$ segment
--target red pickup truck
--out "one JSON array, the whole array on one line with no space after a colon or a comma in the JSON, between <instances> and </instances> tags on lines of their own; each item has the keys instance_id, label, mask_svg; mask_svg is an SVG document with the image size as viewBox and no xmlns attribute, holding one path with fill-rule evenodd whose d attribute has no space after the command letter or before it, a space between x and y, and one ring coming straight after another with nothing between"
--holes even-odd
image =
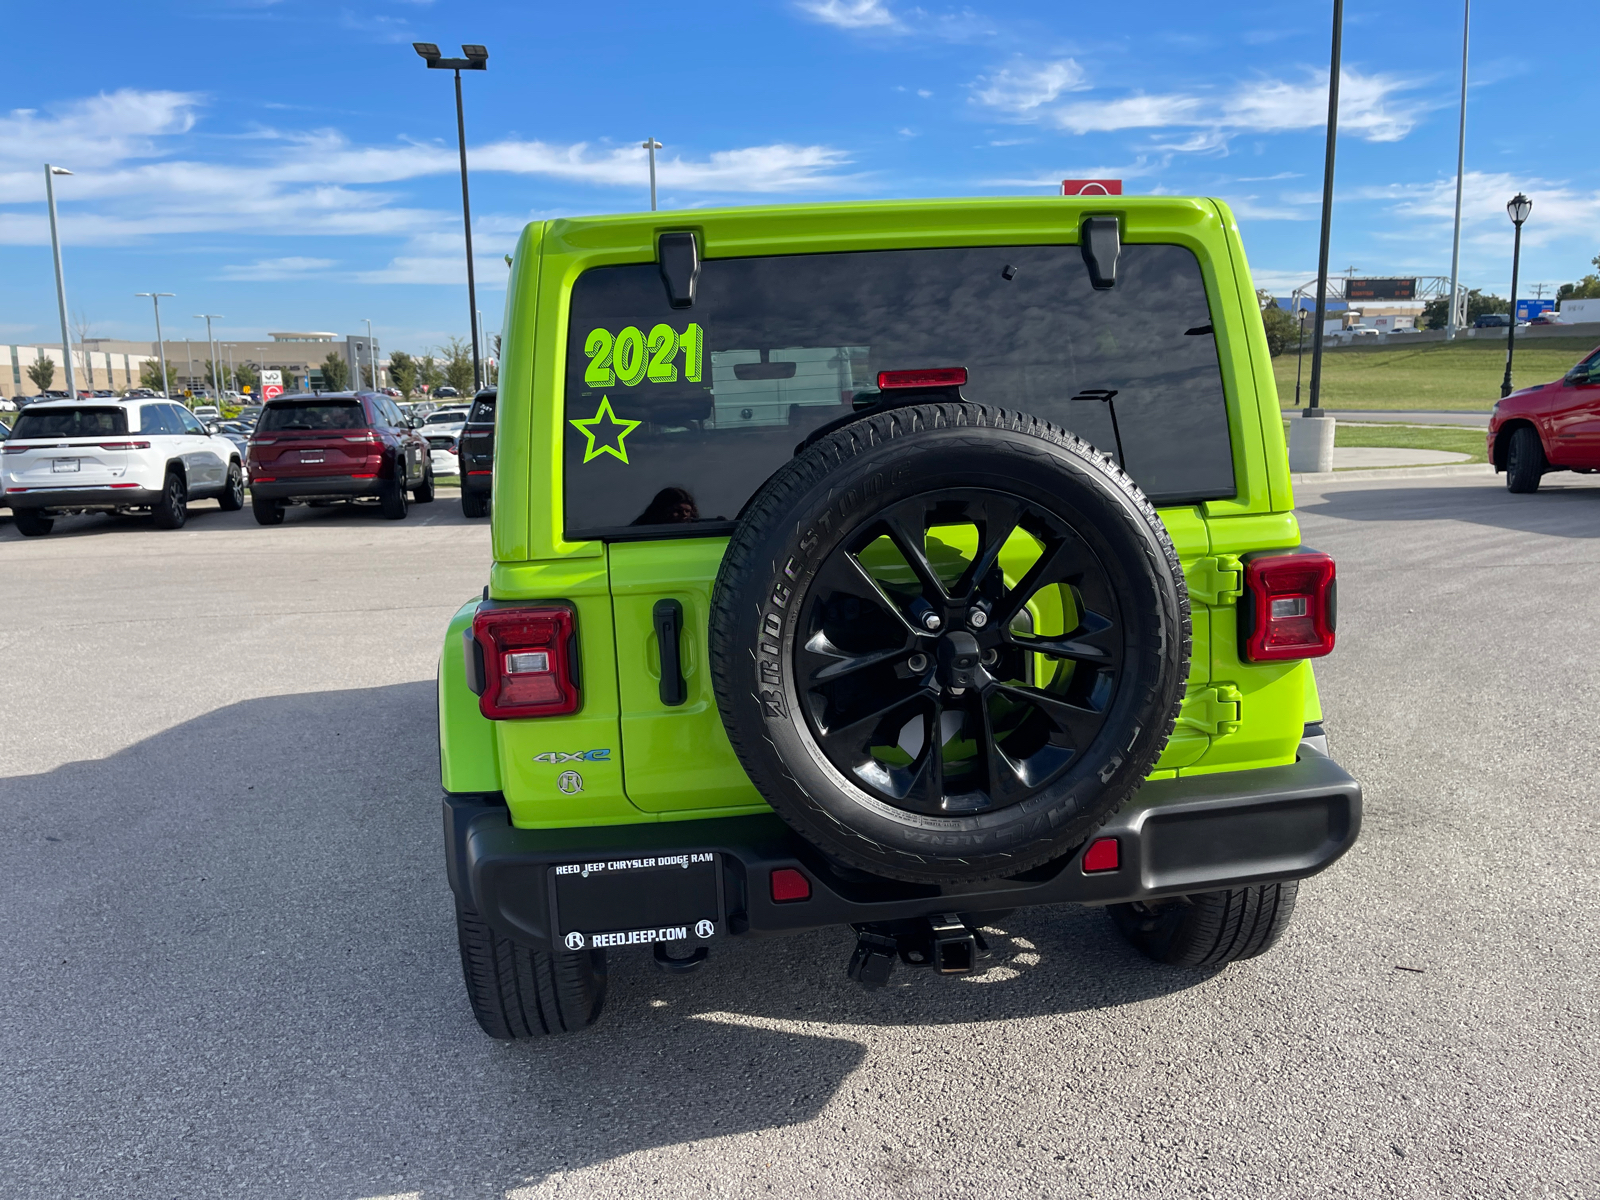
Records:
<instances>
[{"instance_id":1,"label":"red pickup truck","mask_svg":"<svg viewBox=\"0 0 1600 1200\"><path fill-rule=\"evenodd\" d=\"M1600 471L1600 349L1595 350L1557 381L1517 391L1494 404L1487 435L1488 455L1497 472L1505 472L1508 490L1517 493L1536 492L1544 473L1565 469L1589 474Z\"/></svg>"}]
</instances>

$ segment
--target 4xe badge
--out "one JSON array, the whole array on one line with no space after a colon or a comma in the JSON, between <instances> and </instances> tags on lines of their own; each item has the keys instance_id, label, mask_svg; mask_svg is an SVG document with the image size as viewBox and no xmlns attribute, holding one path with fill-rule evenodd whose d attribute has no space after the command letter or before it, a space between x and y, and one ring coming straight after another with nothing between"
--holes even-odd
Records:
<instances>
[{"instance_id":1,"label":"4xe badge","mask_svg":"<svg viewBox=\"0 0 1600 1200\"><path fill-rule=\"evenodd\" d=\"M535 755L532 760L537 763L558 764L566 762L597 762L608 761L611 752L609 748L570 753L556 752L547 752Z\"/></svg>"}]
</instances>

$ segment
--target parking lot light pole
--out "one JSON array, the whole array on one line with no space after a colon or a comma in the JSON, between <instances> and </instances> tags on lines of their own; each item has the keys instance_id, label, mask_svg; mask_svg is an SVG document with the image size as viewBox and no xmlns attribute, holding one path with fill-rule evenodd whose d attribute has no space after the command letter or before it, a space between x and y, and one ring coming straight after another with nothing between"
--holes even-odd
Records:
<instances>
[{"instance_id":1,"label":"parking lot light pole","mask_svg":"<svg viewBox=\"0 0 1600 1200\"><path fill-rule=\"evenodd\" d=\"M1514 247L1510 307L1510 323L1508 329L1505 373L1501 389L1501 398L1509 396L1513 390L1512 377L1515 332L1517 316L1516 312L1518 277L1520 258L1520 238L1522 225L1531 214L1532 200L1520 191L1506 206L1508 214L1514 226Z\"/></svg>"},{"instance_id":2,"label":"parking lot light pole","mask_svg":"<svg viewBox=\"0 0 1600 1200\"><path fill-rule=\"evenodd\" d=\"M1467 94L1468 40L1470 25L1470 0L1464 0L1463 40L1460 103L1458 134L1458 162L1457 166L1450 288L1446 333L1446 340L1454 340L1463 316L1458 309L1459 268L1464 159L1465 124Z\"/></svg>"},{"instance_id":3,"label":"parking lot light pole","mask_svg":"<svg viewBox=\"0 0 1600 1200\"><path fill-rule=\"evenodd\" d=\"M174 297L171 293L151 292L153 293L137 293L135 297L147 297L152 299L154 308L157 345L161 368L162 386L162 396L170 398L170 389L159 315L159 297Z\"/></svg>"},{"instance_id":4,"label":"parking lot light pole","mask_svg":"<svg viewBox=\"0 0 1600 1200\"><path fill-rule=\"evenodd\" d=\"M69 331L64 285L64 277L57 222L57 212L53 186L53 176L70 176L72 171L46 163L45 172L48 206L57 290L66 386L70 398L77 399L77 394Z\"/></svg>"},{"instance_id":5,"label":"parking lot light pole","mask_svg":"<svg viewBox=\"0 0 1600 1200\"><path fill-rule=\"evenodd\" d=\"M455 92L458 132L458 143L462 186L469 300L469 323L472 333L474 390L481 386L481 363L476 321L475 276L473 257L467 162L465 151L464 118L460 71L465 70L486 70L488 51L484 45L466 44L462 46L464 58L443 58L436 43L413 43L414 51L424 59L428 69L449 69L455 71Z\"/></svg>"},{"instance_id":6,"label":"parking lot light pole","mask_svg":"<svg viewBox=\"0 0 1600 1200\"><path fill-rule=\"evenodd\" d=\"M651 211L657 211L657 191L655 150L663 148L663 144L651 137L641 143L641 147L647 149L649 161L650 203Z\"/></svg>"},{"instance_id":7,"label":"parking lot light pole","mask_svg":"<svg viewBox=\"0 0 1600 1200\"><path fill-rule=\"evenodd\" d=\"M376 372L376 364L373 340L372 322L370 318L363 318L367 328L367 352L369 363L369 377L372 391L378 391Z\"/></svg>"},{"instance_id":8,"label":"parking lot light pole","mask_svg":"<svg viewBox=\"0 0 1600 1200\"><path fill-rule=\"evenodd\" d=\"M194 314L194 319L202 319L206 320L208 347L212 369L211 374L213 387L219 406L221 389L217 384L218 365L217 360L218 353L212 331L212 319L222 319L222 314Z\"/></svg>"},{"instance_id":9,"label":"parking lot light pole","mask_svg":"<svg viewBox=\"0 0 1600 1200\"><path fill-rule=\"evenodd\" d=\"M1334 0L1323 196L1322 204L1318 278L1312 362L1309 386L1309 403L1303 417L1323 417L1320 401L1321 364L1323 348L1336 145L1339 89L1341 65L1342 19L1343 0Z\"/></svg>"}]
</instances>

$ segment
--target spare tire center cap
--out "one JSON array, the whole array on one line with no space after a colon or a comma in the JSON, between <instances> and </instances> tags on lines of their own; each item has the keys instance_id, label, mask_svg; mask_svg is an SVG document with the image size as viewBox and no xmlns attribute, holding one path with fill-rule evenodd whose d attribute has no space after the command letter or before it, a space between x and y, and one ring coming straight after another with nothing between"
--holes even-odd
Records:
<instances>
[{"instance_id":1,"label":"spare tire center cap","mask_svg":"<svg viewBox=\"0 0 1600 1200\"><path fill-rule=\"evenodd\" d=\"M947 688L954 690L982 686L988 677L981 664L979 645L973 635L963 630L956 629L940 638L936 649L940 682Z\"/></svg>"}]
</instances>

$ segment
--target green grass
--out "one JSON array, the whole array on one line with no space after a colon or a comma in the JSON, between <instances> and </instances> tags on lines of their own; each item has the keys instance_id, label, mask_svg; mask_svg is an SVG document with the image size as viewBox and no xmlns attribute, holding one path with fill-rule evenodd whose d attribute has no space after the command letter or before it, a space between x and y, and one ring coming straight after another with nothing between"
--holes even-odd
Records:
<instances>
[{"instance_id":1,"label":"green grass","mask_svg":"<svg viewBox=\"0 0 1600 1200\"><path fill-rule=\"evenodd\" d=\"M1332 409L1445 410L1488 410L1497 398L1504 371L1505 345L1502 339L1463 339L1453 343L1426 343L1412 347L1392 345L1325 349L1320 404ZM1585 338L1540 338L1516 343L1513 378L1519 387L1559 379L1572 365L1596 347ZM1273 361L1281 405L1291 409L1295 394L1296 354L1287 351ZM1302 384L1302 404L1308 400L1311 352L1307 346Z\"/></svg>"},{"instance_id":2,"label":"green grass","mask_svg":"<svg viewBox=\"0 0 1600 1200\"><path fill-rule=\"evenodd\" d=\"M1339 421L1335 431L1335 447L1371 447L1437 450L1468 454L1473 462L1487 462L1485 435L1483 430L1455 427L1421 427L1391 424L1377 425L1362 425Z\"/></svg>"}]
</instances>

